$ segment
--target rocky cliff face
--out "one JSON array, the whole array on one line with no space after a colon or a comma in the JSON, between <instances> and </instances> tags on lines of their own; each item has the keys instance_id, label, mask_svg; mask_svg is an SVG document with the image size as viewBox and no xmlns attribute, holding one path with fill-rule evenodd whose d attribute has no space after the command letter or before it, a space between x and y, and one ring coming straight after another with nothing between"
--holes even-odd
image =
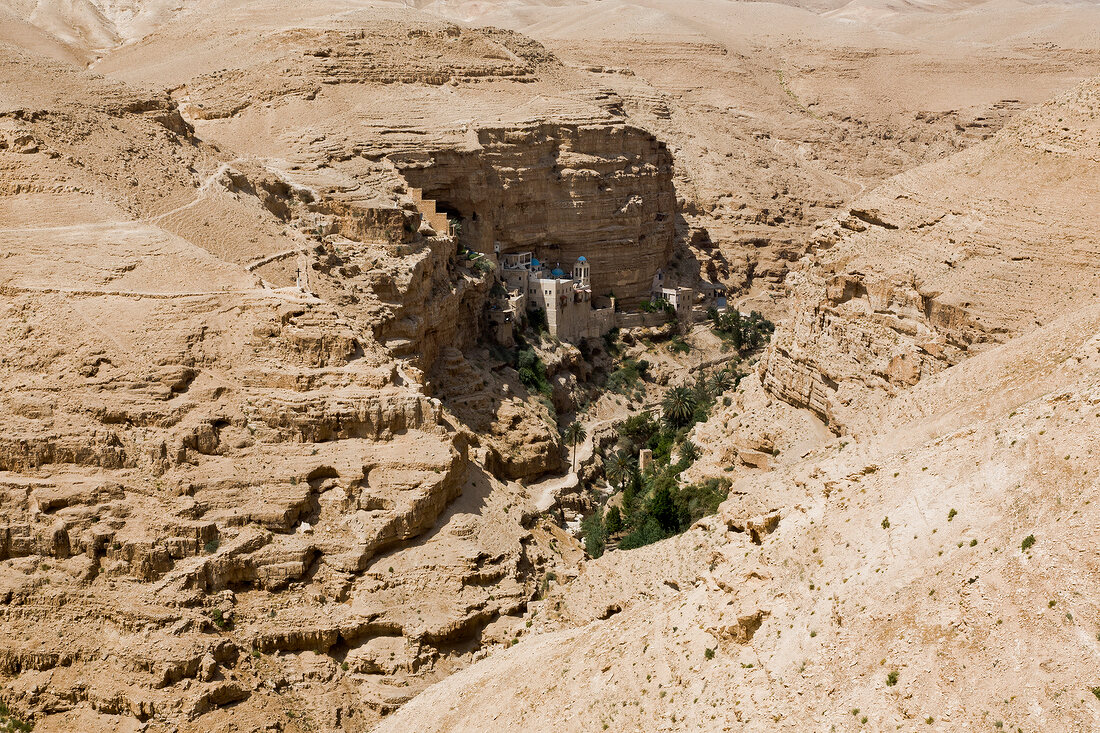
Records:
<instances>
[{"instance_id":1,"label":"rocky cliff face","mask_svg":"<svg viewBox=\"0 0 1100 733\"><path fill-rule=\"evenodd\" d=\"M899 279L867 282L861 274L832 275L827 279L799 273L790 277L788 284L811 294L805 308L797 311L759 363L763 382L768 391L791 405L810 409L838 431L850 425L853 402L859 408L869 392L890 395L961 360L976 345L994 338L974 323L963 308L937 303L933 294L920 291L921 283Z\"/></svg>"},{"instance_id":2,"label":"rocky cliff face","mask_svg":"<svg viewBox=\"0 0 1100 733\"><path fill-rule=\"evenodd\" d=\"M793 466L736 482L719 515L702 521L684 535L650 547L605 555L535 609L538 634L439 683L381 723L379 732L468 730L487 714L503 727L555 731L563 720L590 718L613 729L719 730L787 725L795 729L913 728L979 729L1000 720L1004 727L1089 727L1095 707L1092 690L1076 681L1092 670L1091 654L1079 652L1082 625L1091 630L1097 621L1095 595L1083 582L1073 591L1065 577L1087 577L1093 564L1076 549L1095 540L1095 456L1088 457L1087 438L1098 426L1094 402L1098 385L1097 308L1091 307L1068 319L923 380L868 440L840 441L805 456ZM1073 690L1072 704L1048 704ZM1044 663L1051 654L1065 662L1057 667ZM1031 670L1024 681L1014 667ZM1020 550L1029 535L1036 544Z\"/></svg>"},{"instance_id":3,"label":"rocky cliff face","mask_svg":"<svg viewBox=\"0 0 1100 733\"><path fill-rule=\"evenodd\" d=\"M1022 111L1100 72L1093 41L1068 33L1041 49L1038 44L1015 59L1011 78L1004 75L1005 49L995 45L976 47L972 33L941 38L959 51L916 52L931 15L893 26L883 35L868 16L816 18L803 14L804 32L790 33L793 14L780 21L760 5L733 3L661 4L638 16L625 0L590 7L573 2L574 11L533 7L522 13L489 12L488 18L532 34L567 64L585 71L593 83L612 91L629 118L666 141L676 158L676 189L683 200L684 223L693 230L691 268L722 285L776 321L788 314L783 281L790 267L809 250L816 224L844 210L852 200L897 174L957 152L986 139ZM481 5L440 2L431 5L442 14L487 12ZM1054 25L1021 20L1019 27L1058 34ZM999 16L998 27L1009 28L1015 21ZM880 83L884 73L895 81L888 90ZM804 8L824 6L820 3L797 2Z\"/></svg>"},{"instance_id":4,"label":"rocky cliff face","mask_svg":"<svg viewBox=\"0 0 1100 733\"><path fill-rule=\"evenodd\" d=\"M428 152L428 163L415 163L425 155L395 158L407 180L463 219L462 240L472 248L487 253L532 251L546 263L569 270L579 256L587 257L592 267L593 292L602 295L612 292L630 304L647 297L655 271L666 266L674 244L677 205L672 180L672 158L666 147L651 134L613 119L602 123L573 125L538 123L509 128L482 128L473 133L477 143L465 148Z\"/></svg>"},{"instance_id":5,"label":"rocky cliff face","mask_svg":"<svg viewBox=\"0 0 1100 733\"><path fill-rule=\"evenodd\" d=\"M1095 544L1088 515L1097 362L1095 311L1050 329L1003 363L991 357L960 373L957 362L1070 307L1094 282L1096 220L1075 210L1096 199L1095 88L1082 90L1081 103L1049 109L973 155L902 179L860 201L817 234L814 255L788 282L805 308L765 360L761 378L771 393L819 412L837 429L861 430L859 407L908 386L881 424L898 430L856 450L823 443L753 382L695 437L712 472L736 461L783 471L739 483L721 514L668 545L591 566L565 590L553 586L577 543L543 514L564 490L577 508L592 501L577 481L537 479L564 466L553 408L569 410L573 350L546 342L547 396L532 394L479 339L489 278L461 258L446 232L424 227L409 187L419 187L464 221L463 240L485 251L533 249L549 262L591 259L596 290L639 300L656 268L678 263L672 245L689 236L701 260L680 259L680 274L726 274L699 220L727 220L734 253L762 250L733 269L775 285L805 249L782 227L802 227L863 183L845 179L849 151L830 142L861 121L813 125L819 144L806 151L790 133L793 106L811 114L773 62L760 62L751 86L721 60L721 85L644 84L626 70L567 68L541 45L514 33L460 26L396 7L261 0L191 0L106 7L111 18L150 10L127 36L72 33L98 74L11 50L9 28L0 28L0 474L0 699L44 729L186 731L260 729L365 731L435 682L536 630L567 629L509 653L430 693L390 724L411 729L588 725L648 729L680 703L667 727L845 724L856 704L900 726L918 706L978 726L971 697L1025 716L1049 699L1023 688L1016 708L1002 701L1007 668L1045 681L1058 716L1076 723L1093 719L1070 690L1090 669L1051 672L1046 644L1011 647L985 667L972 663L973 641L1002 640L991 617L1016 597L1002 589L1025 578L1027 600L1013 626L1045 629L1062 659L1083 660L1080 629L1097 621L1085 594L1052 585L1030 565L1064 566L1088 579L1076 548ZM890 698L851 672L911 658L897 619L915 619L914 637L948 640L913 676L947 663L944 682ZM625 112L667 121L684 111L663 89L681 91L692 109L676 133L691 153L695 227L678 220L671 152ZM664 74L669 57L741 60L720 43L649 45L651 71ZM1069 537L1039 563L1006 552L1032 524L1041 537ZM761 111L706 87L782 101L772 123L744 124ZM729 179L783 162L747 202ZM919 157L960 118L948 116L910 146ZM1011 402L1013 411L992 429L975 421ZM852 136L857 141L894 136L893 123ZM988 552L962 550L974 534L996 543ZM926 569L939 562L944 576L928 594ZM942 151L969 141L966 133L943 139ZM722 445L725 430L738 431L744 444ZM1021 190L1032 208L1003 204ZM981 698L979 673L998 680ZM853 56L831 57L845 77ZM975 454L995 468L975 476Z\"/></svg>"},{"instance_id":6,"label":"rocky cliff face","mask_svg":"<svg viewBox=\"0 0 1100 733\"><path fill-rule=\"evenodd\" d=\"M291 97L314 99L325 85L398 84L440 86L451 83L474 82L487 78L532 82L542 67L558 63L551 53L527 37L503 29L465 27L377 7L369 13L343 13L319 27L284 28L280 20L262 16L254 20L267 31L262 48L250 47L251 54L231 54L236 68L212 70L196 69L188 81L189 113L200 119L229 118L251 105ZM241 51L252 44L247 36L239 41ZM278 66L281 74L267 74Z\"/></svg>"},{"instance_id":7,"label":"rocky cliff face","mask_svg":"<svg viewBox=\"0 0 1100 733\"><path fill-rule=\"evenodd\" d=\"M1094 557L1080 548L1095 546L1100 486L1094 436L1100 425L1100 308L1094 263L1097 183L1100 179L1100 83L1093 82L1021 118L1002 134L946 165L895 180L822 231L816 256L786 280L800 297L801 316L782 330L761 371L774 392L811 407L851 434L798 449L812 424L789 430L790 407L776 408L753 382L693 433L704 456L690 469L694 478L726 476L738 434L784 448L772 471L736 477L717 515L704 518L682 535L629 552L609 551L531 610L537 635L439 683L382 722L377 731L450 731L474 728L487 717L505 729L552 731L568 725L619 730L873 730L1090 729L1097 712L1094 684L1094 631L1100 621Z\"/></svg>"},{"instance_id":8,"label":"rocky cliff face","mask_svg":"<svg viewBox=\"0 0 1100 733\"><path fill-rule=\"evenodd\" d=\"M384 345L392 356L408 363L407 373L431 371L442 348L471 348L482 336L491 278L456 256L456 243L450 236L427 238L398 252L380 251L375 243L333 238L314 249L315 258L310 265L310 286L323 298L342 303L343 312L354 318L359 327L370 331L376 341Z\"/></svg>"},{"instance_id":9,"label":"rocky cliff face","mask_svg":"<svg viewBox=\"0 0 1100 733\"><path fill-rule=\"evenodd\" d=\"M415 233L408 187L416 188L462 224L461 244L486 252L535 250L548 262L560 262L566 270L582 254L591 261L593 286L600 296L612 291L632 304L647 296L654 273L667 265L679 236L672 156L660 139L625 120L618 98L566 68L540 44L513 32L466 27L386 8L340 13L318 9L276 18L245 2L237 11L250 21L216 48L205 37L223 32L213 18L173 21L134 47L121 49L102 62L101 70L123 79L168 86L197 131L206 138L265 163L250 187L260 192L278 188L270 177L309 197L287 215L306 235L320 230L328 247L317 255L361 304L365 317L400 356L415 356L421 369L430 371L441 346L469 347L481 312L470 287L449 297L444 291L452 280L439 256L423 256L418 276L406 280L410 262L381 255L387 242ZM150 63L152 58L179 58L180 64ZM274 281L276 264L257 271ZM254 161L234 162L242 172ZM384 294L374 305L370 291ZM192 49L182 56L181 43Z\"/></svg>"},{"instance_id":10,"label":"rocky cliff face","mask_svg":"<svg viewBox=\"0 0 1100 733\"><path fill-rule=\"evenodd\" d=\"M103 731L129 725L200 730L240 727L242 721L305 720L310 728L363 730L434 681L524 632L523 614L573 539L539 525L530 480L563 467L555 415L479 344L491 278L459 255L455 239L424 226L409 188L419 184L469 218L466 235L593 261L597 286L640 298L673 244L675 207L670 154L656 139L620 119L606 100L577 85L545 49L512 33L463 29L427 19L399 30L387 14L377 26L339 14L293 32L272 32L267 12L228 45L211 44L200 24L170 26L126 48L138 55L125 74L174 88L172 95L140 95L123 84L5 50L0 67L9 96L0 112L0 160L6 183L0 203L0 287L7 298L0 325L13 344L0 363L0 598L3 602L0 693L8 705L50 727ZM473 122L459 130L446 99L459 83ZM203 50L183 64L154 63L184 48ZM566 407L569 380L555 375L555 400ZM376 107L387 124L358 126ZM501 116L492 105L527 110ZM210 58L227 52L237 66Z\"/></svg>"}]
</instances>

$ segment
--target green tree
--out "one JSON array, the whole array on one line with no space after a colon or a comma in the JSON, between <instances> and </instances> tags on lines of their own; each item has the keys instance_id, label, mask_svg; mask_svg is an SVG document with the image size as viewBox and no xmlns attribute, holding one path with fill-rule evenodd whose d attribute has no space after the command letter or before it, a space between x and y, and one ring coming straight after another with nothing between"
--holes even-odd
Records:
<instances>
[{"instance_id":1,"label":"green tree","mask_svg":"<svg viewBox=\"0 0 1100 733\"><path fill-rule=\"evenodd\" d=\"M637 505L644 491L644 482L640 473L636 466L633 466L631 471L630 478L622 493L622 511L624 525L633 525L634 515L637 509Z\"/></svg>"},{"instance_id":2,"label":"green tree","mask_svg":"<svg viewBox=\"0 0 1100 733\"><path fill-rule=\"evenodd\" d=\"M708 315L711 319L713 324L713 330L721 336L731 341L735 349L740 350L743 338L743 333L740 313L736 308L730 307L725 313L720 313L715 309L708 310Z\"/></svg>"},{"instance_id":3,"label":"green tree","mask_svg":"<svg viewBox=\"0 0 1100 733\"><path fill-rule=\"evenodd\" d=\"M662 401L662 411L665 421L675 427L681 427L690 422L697 406L697 399L695 393L689 387L675 387L667 392Z\"/></svg>"},{"instance_id":4,"label":"green tree","mask_svg":"<svg viewBox=\"0 0 1100 733\"><path fill-rule=\"evenodd\" d=\"M732 338L733 346L739 352L743 345L743 338L740 314L737 308L731 308L728 313L728 322L726 327Z\"/></svg>"},{"instance_id":5,"label":"green tree","mask_svg":"<svg viewBox=\"0 0 1100 733\"><path fill-rule=\"evenodd\" d=\"M578 421L572 421L566 428L562 436L572 444L572 453L571 472L575 472L576 454L576 449L578 441L583 441L587 435L584 425Z\"/></svg>"},{"instance_id":6,"label":"green tree","mask_svg":"<svg viewBox=\"0 0 1100 733\"><path fill-rule=\"evenodd\" d=\"M521 383L530 391L541 393L550 397L552 390L546 371L545 365L531 347L527 346L517 351L516 356L516 366Z\"/></svg>"},{"instance_id":7,"label":"green tree","mask_svg":"<svg viewBox=\"0 0 1100 733\"><path fill-rule=\"evenodd\" d=\"M602 514L602 509L597 508L596 512L583 519L581 526L586 551L590 557L597 558L602 556L606 546L607 532Z\"/></svg>"},{"instance_id":8,"label":"green tree","mask_svg":"<svg viewBox=\"0 0 1100 733\"><path fill-rule=\"evenodd\" d=\"M623 521L619 507L615 506L609 509L605 518L605 527L608 534L614 534L620 532L623 528Z\"/></svg>"},{"instance_id":9,"label":"green tree","mask_svg":"<svg viewBox=\"0 0 1100 733\"><path fill-rule=\"evenodd\" d=\"M721 502L727 498L730 484L730 480L723 478L711 478L699 484L690 484L682 487L676 492L675 496L677 503L687 514L689 523L716 512Z\"/></svg>"},{"instance_id":10,"label":"green tree","mask_svg":"<svg viewBox=\"0 0 1100 733\"><path fill-rule=\"evenodd\" d=\"M527 313L528 326L534 333L539 334L548 330L548 322L546 312L543 308L537 308Z\"/></svg>"},{"instance_id":11,"label":"green tree","mask_svg":"<svg viewBox=\"0 0 1100 733\"><path fill-rule=\"evenodd\" d=\"M646 411L632 416L618 425L617 430L619 435L631 441L635 447L645 446L654 434L659 433L660 425L652 417L651 413Z\"/></svg>"},{"instance_id":12,"label":"green tree","mask_svg":"<svg viewBox=\"0 0 1100 733\"><path fill-rule=\"evenodd\" d=\"M657 522L666 534L672 534L680 532L683 528L686 522L690 521L686 510L678 503L671 486L664 484L657 487L647 506L648 512Z\"/></svg>"},{"instance_id":13,"label":"green tree","mask_svg":"<svg viewBox=\"0 0 1100 733\"><path fill-rule=\"evenodd\" d=\"M622 539L618 547L623 550L633 549L657 542L666 537L659 524L650 516L642 525Z\"/></svg>"},{"instance_id":14,"label":"green tree","mask_svg":"<svg viewBox=\"0 0 1100 733\"><path fill-rule=\"evenodd\" d=\"M697 376L694 391L697 405L702 404L707 404L711 402L712 394L710 390L712 385L704 372L700 371Z\"/></svg>"},{"instance_id":15,"label":"green tree","mask_svg":"<svg viewBox=\"0 0 1100 733\"><path fill-rule=\"evenodd\" d=\"M727 370L724 369L717 372L710 378L709 389L710 394L714 397L719 396L728 390L733 384L732 378Z\"/></svg>"},{"instance_id":16,"label":"green tree","mask_svg":"<svg viewBox=\"0 0 1100 733\"><path fill-rule=\"evenodd\" d=\"M650 364L647 360L641 360L625 359L619 368L610 374L606 383L606 388L610 391L625 394L640 388Z\"/></svg>"},{"instance_id":17,"label":"green tree","mask_svg":"<svg viewBox=\"0 0 1100 733\"><path fill-rule=\"evenodd\" d=\"M624 451L618 451L610 457L605 467L605 473L608 480L617 488L622 489L627 480L631 477L634 470L634 459Z\"/></svg>"},{"instance_id":18,"label":"green tree","mask_svg":"<svg viewBox=\"0 0 1100 733\"><path fill-rule=\"evenodd\" d=\"M517 367L521 369L526 368L533 370L535 369L540 360L532 348L528 347L517 351Z\"/></svg>"}]
</instances>

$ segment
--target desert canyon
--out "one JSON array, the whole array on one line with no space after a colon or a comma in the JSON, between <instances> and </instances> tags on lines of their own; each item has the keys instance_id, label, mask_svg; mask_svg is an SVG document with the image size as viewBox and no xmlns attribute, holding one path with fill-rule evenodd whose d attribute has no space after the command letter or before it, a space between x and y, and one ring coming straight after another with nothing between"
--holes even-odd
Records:
<instances>
[{"instance_id":1,"label":"desert canyon","mask_svg":"<svg viewBox=\"0 0 1100 733\"><path fill-rule=\"evenodd\" d=\"M0 730L92 733L542 731L1100 731L1100 1L1063 0L0 0Z\"/></svg>"}]
</instances>

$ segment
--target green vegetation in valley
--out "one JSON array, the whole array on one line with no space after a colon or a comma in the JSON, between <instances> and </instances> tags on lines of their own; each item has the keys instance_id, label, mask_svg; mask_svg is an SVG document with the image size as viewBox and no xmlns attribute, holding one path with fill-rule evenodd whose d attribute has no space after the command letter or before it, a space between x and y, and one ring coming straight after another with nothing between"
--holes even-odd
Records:
<instances>
[{"instance_id":1,"label":"green vegetation in valley","mask_svg":"<svg viewBox=\"0 0 1100 733\"><path fill-rule=\"evenodd\" d=\"M680 476L698 457L698 448L685 437L695 424L706 420L718 397L737 383L742 375L728 368L709 376L701 373L693 386L681 386L669 390L662 401L660 418L648 411L634 415L618 425L618 449L604 457L604 471L609 484L622 493L620 506L613 507L605 513L599 509L584 520L581 531L590 556L596 557L604 552L610 539L619 535L618 547L623 550L641 547L683 532L701 517L714 513L727 495L731 481L724 478L712 478L699 483L681 485ZM642 472L635 457L645 447L653 452L653 463Z\"/></svg>"},{"instance_id":2,"label":"green vegetation in valley","mask_svg":"<svg viewBox=\"0 0 1100 733\"><path fill-rule=\"evenodd\" d=\"M674 306L668 301L661 298L650 300L642 300L639 306L642 311L647 313L662 312L674 316L676 311Z\"/></svg>"},{"instance_id":3,"label":"green vegetation in valley","mask_svg":"<svg viewBox=\"0 0 1100 733\"><path fill-rule=\"evenodd\" d=\"M552 394L552 390L547 372L546 366L533 348L520 338L515 350L508 351L505 355L511 366L517 370L520 382L531 392L548 397Z\"/></svg>"},{"instance_id":4,"label":"green vegetation in valley","mask_svg":"<svg viewBox=\"0 0 1100 733\"><path fill-rule=\"evenodd\" d=\"M640 383L644 381L647 375L650 363L646 360L625 359L616 370L609 375L605 386L608 391L626 395L634 394L636 396L641 392Z\"/></svg>"},{"instance_id":5,"label":"green vegetation in valley","mask_svg":"<svg viewBox=\"0 0 1100 733\"><path fill-rule=\"evenodd\" d=\"M638 548L683 532L701 517L714 513L727 495L731 481L725 478L713 478L682 486L680 476L698 457L698 448L686 438L693 426L708 419L719 397L738 384L743 375L732 364L708 374L701 370L694 383L673 387L664 394L657 415L652 409L633 415L617 425L618 439L614 449L604 456L604 475L610 487L621 494L621 501L611 508L600 507L582 522L581 534L590 557L600 556L609 546L624 549ZM713 331L743 358L764 347L774 331L774 325L755 310L744 317L734 307L722 313L713 308L708 313ZM626 358L610 373L604 385L606 390L639 401L645 397L644 382L648 381L650 364L646 359ZM671 353L689 353L693 347L679 334L668 341L667 348ZM615 359L623 354L616 332L604 337L607 354ZM653 461L643 472L639 468L637 458L641 449L651 449ZM650 302L648 310L660 310L658 304ZM731 404L727 396L722 404Z\"/></svg>"},{"instance_id":6,"label":"green vegetation in valley","mask_svg":"<svg viewBox=\"0 0 1100 733\"><path fill-rule=\"evenodd\" d=\"M767 342L774 331L774 324L755 310L744 318L736 308L731 307L725 312L720 312L714 308L708 309L708 317L712 324L712 330L741 354L761 348Z\"/></svg>"}]
</instances>

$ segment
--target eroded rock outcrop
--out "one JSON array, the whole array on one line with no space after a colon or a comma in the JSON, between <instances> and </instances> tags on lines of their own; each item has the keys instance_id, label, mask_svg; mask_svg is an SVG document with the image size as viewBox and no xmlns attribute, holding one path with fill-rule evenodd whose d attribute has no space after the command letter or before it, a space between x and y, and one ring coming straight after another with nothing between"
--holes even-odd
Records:
<instances>
[{"instance_id":1,"label":"eroded rock outcrop","mask_svg":"<svg viewBox=\"0 0 1100 733\"><path fill-rule=\"evenodd\" d=\"M1100 276L1095 260L1082 260L1078 253L1092 240L1098 212L1094 206L1068 213L1064 208L1065 197L1096 196L1096 154L1080 142L1096 136L1097 121L1081 111L1096 105L1094 84L1086 85L1059 100L1030 110L987 142L951 157L896 177L820 227L811 252L785 282L795 295L794 316L777 334L761 364L762 381L769 391L794 405L809 407L839 431L858 429L858 414L872 404L972 355L1049 322L1078 303L1078 296ZM1050 137L1067 138L1067 146L1050 147ZM1026 204L1030 215L1011 214Z\"/></svg>"}]
</instances>

